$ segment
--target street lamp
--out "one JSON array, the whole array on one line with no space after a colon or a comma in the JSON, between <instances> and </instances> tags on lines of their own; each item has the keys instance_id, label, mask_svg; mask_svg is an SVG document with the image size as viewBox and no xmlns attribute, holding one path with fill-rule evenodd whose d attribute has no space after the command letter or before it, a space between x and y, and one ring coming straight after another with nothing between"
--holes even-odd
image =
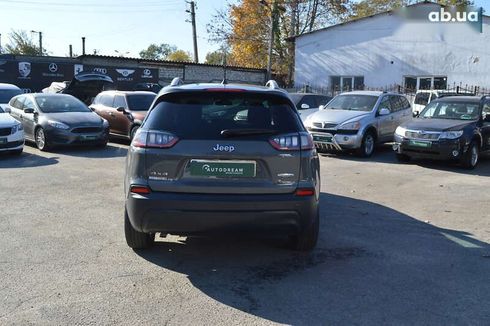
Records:
<instances>
[{"instance_id":1,"label":"street lamp","mask_svg":"<svg viewBox=\"0 0 490 326\"><path fill-rule=\"evenodd\" d=\"M37 31L31 30L31 33L37 33L39 36L39 55L41 56L43 55L42 38L42 33L41 31Z\"/></svg>"}]
</instances>

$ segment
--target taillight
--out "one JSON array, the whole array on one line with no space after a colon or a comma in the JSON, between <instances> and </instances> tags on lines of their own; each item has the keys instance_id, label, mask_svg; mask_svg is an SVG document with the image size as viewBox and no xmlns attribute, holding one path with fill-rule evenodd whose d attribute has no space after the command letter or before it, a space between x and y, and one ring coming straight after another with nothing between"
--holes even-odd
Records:
<instances>
[{"instance_id":1,"label":"taillight","mask_svg":"<svg viewBox=\"0 0 490 326\"><path fill-rule=\"evenodd\" d=\"M143 148L169 148L173 146L177 143L179 139L175 135L168 133L156 131L146 131L139 129L135 135L131 144L133 146Z\"/></svg>"},{"instance_id":2,"label":"taillight","mask_svg":"<svg viewBox=\"0 0 490 326\"><path fill-rule=\"evenodd\" d=\"M131 193L140 194L149 194L151 191L150 187L137 185L133 185L130 187L130 191Z\"/></svg>"},{"instance_id":3,"label":"taillight","mask_svg":"<svg viewBox=\"0 0 490 326\"><path fill-rule=\"evenodd\" d=\"M285 151L309 150L314 148L313 140L311 135L306 132L301 132L299 133L282 135L278 135L273 137L269 139L269 142L275 149Z\"/></svg>"},{"instance_id":4,"label":"taillight","mask_svg":"<svg viewBox=\"0 0 490 326\"><path fill-rule=\"evenodd\" d=\"M302 196L300 197L309 196L313 196L315 194L315 190L312 188L298 188L295 193L296 196Z\"/></svg>"}]
</instances>

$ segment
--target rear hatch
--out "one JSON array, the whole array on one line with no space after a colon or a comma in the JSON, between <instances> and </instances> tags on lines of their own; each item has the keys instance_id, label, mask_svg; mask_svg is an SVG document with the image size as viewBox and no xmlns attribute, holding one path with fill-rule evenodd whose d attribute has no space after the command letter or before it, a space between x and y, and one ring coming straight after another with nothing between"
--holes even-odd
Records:
<instances>
[{"instance_id":1,"label":"rear hatch","mask_svg":"<svg viewBox=\"0 0 490 326\"><path fill-rule=\"evenodd\" d=\"M77 98L89 106L95 96L108 87L106 86L114 84L112 78L101 73L83 72L74 76L71 82L53 82L50 87L43 89L43 92L48 93L60 93L69 94Z\"/></svg>"},{"instance_id":2,"label":"rear hatch","mask_svg":"<svg viewBox=\"0 0 490 326\"><path fill-rule=\"evenodd\" d=\"M141 142L146 148L146 176L153 191L196 193L252 194L291 193L297 188L300 173L301 151L301 137L304 143L307 138L291 103L286 97L276 94L243 92L237 91L193 92L168 94L151 110L143 127L133 143L136 147Z\"/></svg>"}]
</instances>

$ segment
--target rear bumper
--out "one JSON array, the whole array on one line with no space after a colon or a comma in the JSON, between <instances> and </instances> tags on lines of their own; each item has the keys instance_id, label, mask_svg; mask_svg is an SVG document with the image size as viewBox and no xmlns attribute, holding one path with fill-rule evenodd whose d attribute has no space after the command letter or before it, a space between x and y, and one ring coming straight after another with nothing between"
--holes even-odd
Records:
<instances>
[{"instance_id":1,"label":"rear bumper","mask_svg":"<svg viewBox=\"0 0 490 326\"><path fill-rule=\"evenodd\" d=\"M245 231L249 230L271 232L279 232L283 234L294 234L311 224L318 208L318 201L315 196L305 197L299 197L292 194L268 195L237 195L215 194L190 194L154 192L146 195L129 194L126 203L126 207L130 222L135 229L141 232L159 232L181 234L181 235L207 233L218 231Z\"/></svg>"},{"instance_id":2,"label":"rear bumper","mask_svg":"<svg viewBox=\"0 0 490 326\"><path fill-rule=\"evenodd\" d=\"M459 160L464 154L468 150L468 146L466 146L464 140L460 139L452 140L446 140L432 141L429 148L424 148L411 145L410 144L408 139L395 136L395 142L393 145L393 149L396 153L406 155L412 158L419 159L449 160Z\"/></svg>"}]
</instances>

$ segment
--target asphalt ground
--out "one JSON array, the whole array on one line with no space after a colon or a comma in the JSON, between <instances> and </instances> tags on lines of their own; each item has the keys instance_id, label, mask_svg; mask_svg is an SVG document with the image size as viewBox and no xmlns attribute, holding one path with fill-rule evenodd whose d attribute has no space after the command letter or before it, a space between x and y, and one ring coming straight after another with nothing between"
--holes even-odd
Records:
<instances>
[{"instance_id":1,"label":"asphalt ground","mask_svg":"<svg viewBox=\"0 0 490 326\"><path fill-rule=\"evenodd\" d=\"M450 164L431 162L398 164L388 146L381 147L372 159L366 160L347 155L322 155L321 232L317 250L307 254L287 251L278 239L228 236L204 238L184 238L176 236L160 239L153 249L137 253L126 246L123 231L123 176L127 144L111 142L106 149L75 148L43 153L28 145L20 158L0 154L0 325L122 324L127 325L263 325L272 324L319 325L490 325L490 157L483 158L477 170L467 171Z\"/></svg>"}]
</instances>

